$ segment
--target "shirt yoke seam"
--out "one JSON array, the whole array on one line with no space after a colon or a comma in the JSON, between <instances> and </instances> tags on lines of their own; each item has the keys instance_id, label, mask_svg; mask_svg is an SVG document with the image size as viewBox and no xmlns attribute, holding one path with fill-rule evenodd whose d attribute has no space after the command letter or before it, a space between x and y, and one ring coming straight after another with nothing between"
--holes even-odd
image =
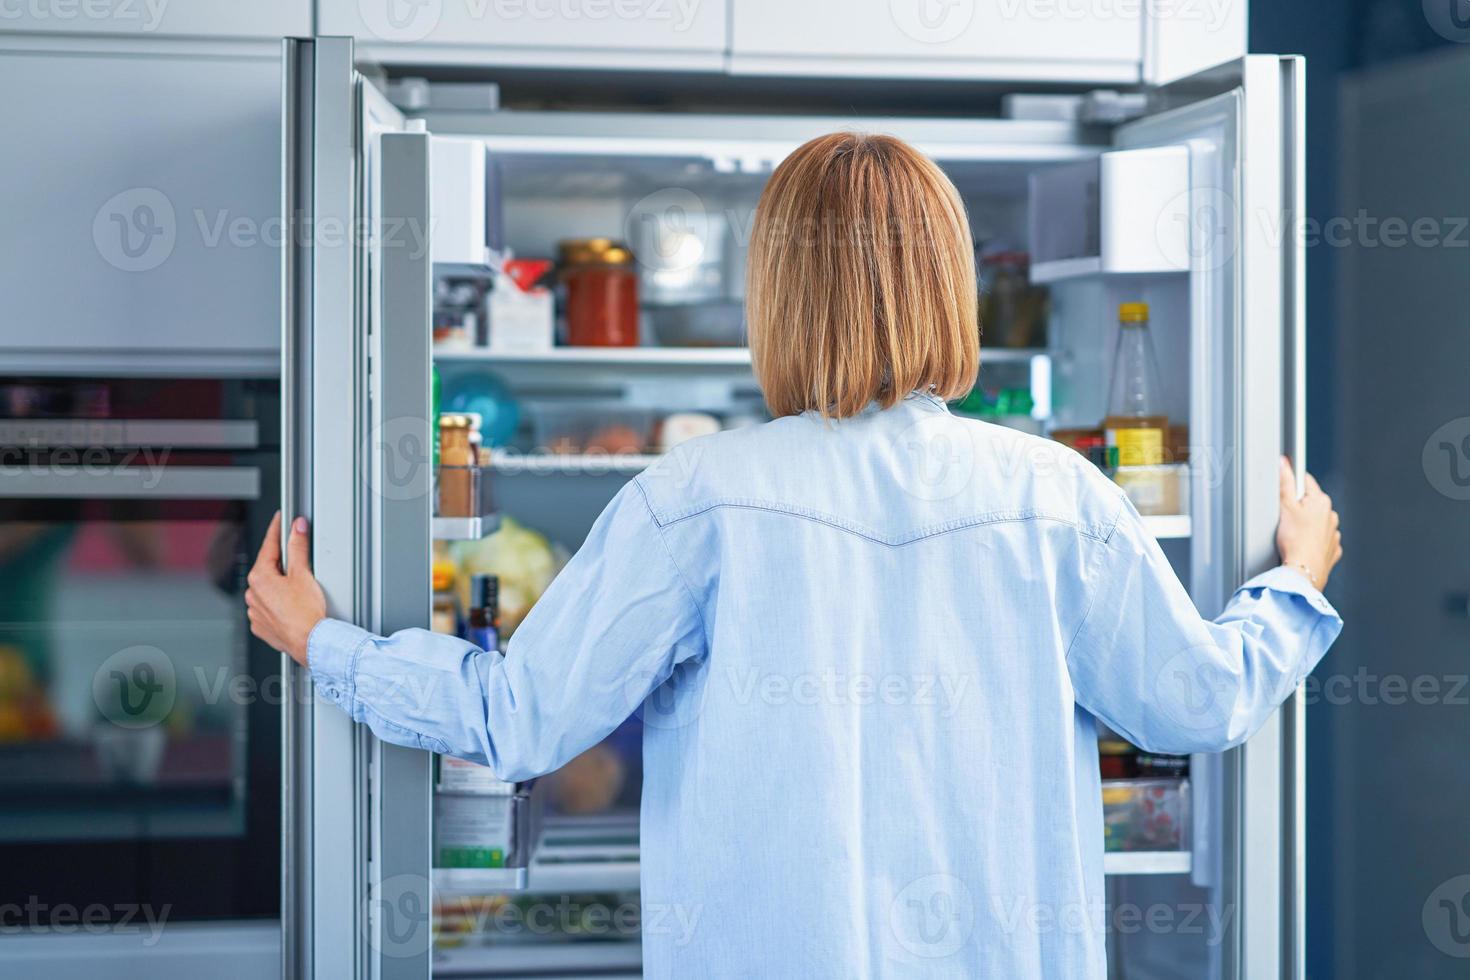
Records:
<instances>
[{"instance_id":1,"label":"shirt yoke seam","mask_svg":"<svg viewBox=\"0 0 1470 980\"><path fill-rule=\"evenodd\" d=\"M678 512L660 517L648 500L645 491L645 501L656 524L663 528L724 508L754 510L780 514L823 524L892 548L901 547L925 539L969 528L1004 523L1023 523L1029 521L1049 521L1074 528L1081 534L1106 543L1112 532L1112 527L1105 530L1077 522L1066 517L1032 509L971 515L919 528L906 534L884 535L862 525L817 510L742 498L716 498L683 512Z\"/></svg>"}]
</instances>

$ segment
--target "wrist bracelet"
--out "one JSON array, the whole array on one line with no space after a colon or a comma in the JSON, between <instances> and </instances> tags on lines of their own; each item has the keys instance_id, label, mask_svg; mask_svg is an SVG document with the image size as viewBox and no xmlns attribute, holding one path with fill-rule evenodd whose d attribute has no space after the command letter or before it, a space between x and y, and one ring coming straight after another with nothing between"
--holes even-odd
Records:
<instances>
[{"instance_id":1,"label":"wrist bracelet","mask_svg":"<svg viewBox=\"0 0 1470 980\"><path fill-rule=\"evenodd\" d=\"M1301 562L1288 562L1285 566L1301 572L1314 589L1321 589L1317 584L1315 576L1309 566Z\"/></svg>"}]
</instances>

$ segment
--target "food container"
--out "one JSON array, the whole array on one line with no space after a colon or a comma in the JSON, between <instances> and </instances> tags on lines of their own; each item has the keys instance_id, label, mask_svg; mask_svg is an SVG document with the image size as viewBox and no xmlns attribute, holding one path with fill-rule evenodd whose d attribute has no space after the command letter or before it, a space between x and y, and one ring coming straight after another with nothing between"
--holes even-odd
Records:
<instances>
[{"instance_id":1,"label":"food container","mask_svg":"<svg viewBox=\"0 0 1470 980\"><path fill-rule=\"evenodd\" d=\"M1045 347L1049 300L1047 288L1031 284L1029 272L1030 256L1023 252L1003 252L984 256L980 261L982 288L979 313L984 343L992 347L1033 348Z\"/></svg>"},{"instance_id":2,"label":"food container","mask_svg":"<svg viewBox=\"0 0 1470 980\"><path fill-rule=\"evenodd\" d=\"M647 313L659 345L669 347L744 347L746 336L743 303L736 301L720 301L648 308Z\"/></svg>"},{"instance_id":3,"label":"food container","mask_svg":"<svg viewBox=\"0 0 1470 980\"><path fill-rule=\"evenodd\" d=\"M472 413L442 414L439 419L440 447L440 464L437 475L437 497L435 514L442 517L477 517L492 511L489 499L489 479L483 463L479 434L479 417Z\"/></svg>"},{"instance_id":4,"label":"food container","mask_svg":"<svg viewBox=\"0 0 1470 980\"><path fill-rule=\"evenodd\" d=\"M571 403L543 403L526 406L531 419L536 452L560 454L640 454L648 451L655 422L654 413L648 410L630 407L622 403L590 402Z\"/></svg>"},{"instance_id":5,"label":"food container","mask_svg":"<svg viewBox=\"0 0 1470 980\"><path fill-rule=\"evenodd\" d=\"M717 433L722 429L719 419L710 414L697 412L669 414L657 426L657 444L660 451L666 451L692 439Z\"/></svg>"},{"instance_id":6,"label":"food container","mask_svg":"<svg viewBox=\"0 0 1470 980\"><path fill-rule=\"evenodd\" d=\"M1187 847L1187 827L1189 815L1189 784L1187 780L1144 779L1106 780L1102 785L1105 839L1105 851L1177 851Z\"/></svg>"},{"instance_id":7,"label":"food container","mask_svg":"<svg viewBox=\"0 0 1470 980\"><path fill-rule=\"evenodd\" d=\"M565 289L565 309L568 343L573 346L630 347L639 344L638 323L639 316L638 277L631 250L605 239L578 239L560 242L561 279Z\"/></svg>"},{"instance_id":8,"label":"food container","mask_svg":"<svg viewBox=\"0 0 1470 980\"><path fill-rule=\"evenodd\" d=\"M725 285L725 246L729 227L724 213L700 208L698 199L687 192L673 192L688 195L689 201L662 200L662 195L656 194L644 199L648 203L658 202L667 206L655 211L636 210L629 221L630 243L638 261L643 301L654 305L705 304L722 298Z\"/></svg>"},{"instance_id":9,"label":"food container","mask_svg":"<svg viewBox=\"0 0 1470 980\"><path fill-rule=\"evenodd\" d=\"M1151 466L1119 466L1112 473L1113 479L1126 493L1140 514L1146 516L1163 516L1188 514L1188 482L1189 468L1187 464L1177 463Z\"/></svg>"}]
</instances>

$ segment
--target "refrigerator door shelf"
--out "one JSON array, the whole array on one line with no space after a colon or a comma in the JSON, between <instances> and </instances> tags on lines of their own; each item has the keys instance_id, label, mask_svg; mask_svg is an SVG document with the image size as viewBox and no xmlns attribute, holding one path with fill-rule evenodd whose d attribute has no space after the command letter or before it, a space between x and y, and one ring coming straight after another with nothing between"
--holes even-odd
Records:
<instances>
[{"instance_id":1,"label":"refrigerator door shelf","mask_svg":"<svg viewBox=\"0 0 1470 980\"><path fill-rule=\"evenodd\" d=\"M500 514L489 514L473 517L432 517L431 532L432 538L437 541L473 541L482 539L496 532L500 526Z\"/></svg>"},{"instance_id":2,"label":"refrigerator door shelf","mask_svg":"<svg viewBox=\"0 0 1470 980\"><path fill-rule=\"evenodd\" d=\"M526 889L529 879L529 867L541 836L541 814L543 807L543 794L536 791L537 780L517 784L515 793L510 800L511 808L509 818L512 846L502 868L434 868L432 872L433 891L437 897L464 896L479 896Z\"/></svg>"},{"instance_id":3,"label":"refrigerator door shelf","mask_svg":"<svg viewBox=\"0 0 1470 980\"><path fill-rule=\"evenodd\" d=\"M1103 275L1180 274L1191 270L1191 246L1189 150L1182 145L1105 152L1095 159L1032 173L1029 183L1029 216L1032 262L1030 279L1037 284Z\"/></svg>"},{"instance_id":4,"label":"refrigerator door shelf","mask_svg":"<svg viewBox=\"0 0 1470 980\"><path fill-rule=\"evenodd\" d=\"M1137 852L1109 852L1104 855L1104 873L1108 876L1177 874L1187 874L1191 871L1193 855L1190 851L1141 851Z\"/></svg>"}]
</instances>

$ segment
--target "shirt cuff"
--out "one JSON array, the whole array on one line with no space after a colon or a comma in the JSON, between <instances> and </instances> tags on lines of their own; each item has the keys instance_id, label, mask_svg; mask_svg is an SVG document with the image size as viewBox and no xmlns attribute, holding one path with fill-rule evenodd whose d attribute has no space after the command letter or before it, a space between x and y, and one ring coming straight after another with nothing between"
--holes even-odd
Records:
<instances>
[{"instance_id":1,"label":"shirt cuff","mask_svg":"<svg viewBox=\"0 0 1470 980\"><path fill-rule=\"evenodd\" d=\"M354 703L357 666L362 647L373 637L370 633L352 624L332 619L323 619L313 629L308 638L307 661L315 687L322 697L331 702L346 707Z\"/></svg>"},{"instance_id":2,"label":"shirt cuff","mask_svg":"<svg viewBox=\"0 0 1470 980\"><path fill-rule=\"evenodd\" d=\"M1245 582L1237 591L1237 593L1264 589L1301 596L1320 614L1341 623L1341 617L1337 611L1321 592L1298 570L1285 566L1277 566Z\"/></svg>"}]
</instances>

